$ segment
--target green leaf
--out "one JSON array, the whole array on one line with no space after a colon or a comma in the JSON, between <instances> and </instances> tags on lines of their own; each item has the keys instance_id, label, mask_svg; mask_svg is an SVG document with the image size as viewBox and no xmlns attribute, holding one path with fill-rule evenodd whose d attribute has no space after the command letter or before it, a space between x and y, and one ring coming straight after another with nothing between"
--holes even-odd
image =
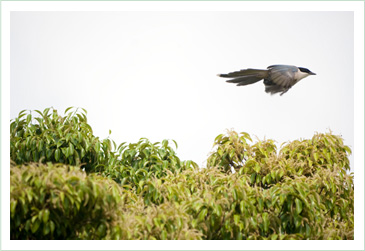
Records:
<instances>
[{"instance_id":1,"label":"green leaf","mask_svg":"<svg viewBox=\"0 0 365 251\"><path fill-rule=\"evenodd\" d=\"M237 193L236 189L233 189L232 194L233 192L233 199L236 200L237 200L238 196L237 198Z\"/></svg>"},{"instance_id":2,"label":"green leaf","mask_svg":"<svg viewBox=\"0 0 365 251\"><path fill-rule=\"evenodd\" d=\"M46 153L46 157L48 161L51 157L53 153L53 150L49 149L47 149Z\"/></svg>"},{"instance_id":3,"label":"green leaf","mask_svg":"<svg viewBox=\"0 0 365 251\"><path fill-rule=\"evenodd\" d=\"M256 173L252 173L250 178L251 184L254 184L256 179Z\"/></svg>"},{"instance_id":4,"label":"green leaf","mask_svg":"<svg viewBox=\"0 0 365 251\"><path fill-rule=\"evenodd\" d=\"M257 227L257 223L256 216L250 218L252 224L255 230Z\"/></svg>"},{"instance_id":5,"label":"green leaf","mask_svg":"<svg viewBox=\"0 0 365 251\"><path fill-rule=\"evenodd\" d=\"M239 224L240 220L240 215L234 215L234 222L237 226Z\"/></svg>"},{"instance_id":6,"label":"green leaf","mask_svg":"<svg viewBox=\"0 0 365 251\"><path fill-rule=\"evenodd\" d=\"M246 139L250 140L252 143L252 140L249 134L245 132L241 132L240 135L241 133L243 138L244 137Z\"/></svg>"},{"instance_id":7,"label":"green leaf","mask_svg":"<svg viewBox=\"0 0 365 251\"><path fill-rule=\"evenodd\" d=\"M164 229L161 233L161 239L163 240L167 240L167 233Z\"/></svg>"},{"instance_id":8,"label":"green leaf","mask_svg":"<svg viewBox=\"0 0 365 251\"><path fill-rule=\"evenodd\" d=\"M235 155L235 150L233 149L232 148L229 154L229 158L232 159Z\"/></svg>"},{"instance_id":9,"label":"green leaf","mask_svg":"<svg viewBox=\"0 0 365 251\"><path fill-rule=\"evenodd\" d=\"M163 140L162 143L162 145L165 149L168 145L168 141L167 140Z\"/></svg>"},{"instance_id":10,"label":"green leaf","mask_svg":"<svg viewBox=\"0 0 365 251\"><path fill-rule=\"evenodd\" d=\"M245 162L245 167L251 168L255 167L256 163L256 161L252 159L250 159Z\"/></svg>"},{"instance_id":11,"label":"green leaf","mask_svg":"<svg viewBox=\"0 0 365 251\"><path fill-rule=\"evenodd\" d=\"M43 215L42 219L45 224L47 222L49 218L50 212L48 209L45 209Z\"/></svg>"},{"instance_id":12,"label":"green leaf","mask_svg":"<svg viewBox=\"0 0 365 251\"><path fill-rule=\"evenodd\" d=\"M50 108L46 108L43 112L44 117L47 117L48 115L48 111L49 113Z\"/></svg>"},{"instance_id":13,"label":"green leaf","mask_svg":"<svg viewBox=\"0 0 365 251\"><path fill-rule=\"evenodd\" d=\"M263 221L263 227L265 232L268 232L269 228L269 222L268 213L264 212L266 213L263 213L262 217Z\"/></svg>"},{"instance_id":14,"label":"green leaf","mask_svg":"<svg viewBox=\"0 0 365 251\"><path fill-rule=\"evenodd\" d=\"M99 236L100 237L105 236L106 232L106 225L103 223L101 223L98 228L97 231L97 232Z\"/></svg>"},{"instance_id":15,"label":"green leaf","mask_svg":"<svg viewBox=\"0 0 365 251\"><path fill-rule=\"evenodd\" d=\"M178 145L176 141L175 140L171 140L173 141L175 145L175 149L179 148L178 147Z\"/></svg>"},{"instance_id":16,"label":"green leaf","mask_svg":"<svg viewBox=\"0 0 365 251\"><path fill-rule=\"evenodd\" d=\"M214 210L217 216L220 217L222 216L222 208L218 203L215 207L215 210Z\"/></svg>"},{"instance_id":17,"label":"green leaf","mask_svg":"<svg viewBox=\"0 0 365 251\"><path fill-rule=\"evenodd\" d=\"M95 149L96 153L99 153L100 151L100 142L96 142L94 149Z\"/></svg>"},{"instance_id":18,"label":"green leaf","mask_svg":"<svg viewBox=\"0 0 365 251\"><path fill-rule=\"evenodd\" d=\"M74 146L70 141L69 146L69 155L72 156L73 156L74 152Z\"/></svg>"},{"instance_id":19,"label":"green leaf","mask_svg":"<svg viewBox=\"0 0 365 251\"><path fill-rule=\"evenodd\" d=\"M316 151L313 155L315 161L317 162L318 158L318 153Z\"/></svg>"},{"instance_id":20,"label":"green leaf","mask_svg":"<svg viewBox=\"0 0 365 251\"><path fill-rule=\"evenodd\" d=\"M223 136L223 134L219 134L215 139L214 142L217 143L220 141Z\"/></svg>"},{"instance_id":21,"label":"green leaf","mask_svg":"<svg viewBox=\"0 0 365 251\"><path fill-rule=\"evenodd\" d=\"M160 227L160 222L158 218L153 218L154 225L157 227Z\"/></svg>"},{"instance_id":22,"label":"green leaf","mask_svg":"<svg viewBox=\"0 0 365 251\"><path fill-rule=\"evenodd\" d=\"M81 160L86 154L86 153L83 147L81 146L79 147L81 148L80 156Z\"/></svg>"},{"instance_id":23,"label":"green leaf","mask_svg":"<svg viewBox=\"0 0 365 251\"><path fill-rule=\"evenodd\" d=\"M61 148L61 150L64 156L67 158L69 157L69 149L65 147Z\"/></svg>"},{"instance_id":24,"label":"green leaf","mask_svg":"<svg viewBox=\"0 0 365 251\"><path fill-rule=\"evenodd\" d=\"M38 150L40 153L43 149L44 143L42 139L41 138L38 142Z\"/></svg>"},{"instance_id":25,"label":"green leaf","mask_svg":"<svg viewBox=\"0 0 365 251\"><path fill-rule=\"evenodd\" d=\"M311 231L311 226L310 228L309 224L305 224L306 228L306 236L307 238L310 237Z\"/></svg>"},{"instance_id":26,"label":"green leaf","mask_svg":"<svg viewBox=\"0 0 365 251\"><path fill-rule=\"evenodd\" d=\"M11 214L13 216L14 216L17 204L17 201L13 200L12 200L10 204Z\"/></svg>"},{"instance_id":27,"label":"green leaf","mask_svg":"<svg viewBox=\"0 0 365 251\"><path fill-rule=\"evenodd\" d=\"M33 223L31 227L32 234L33 233L35 233L38 229L40 225L41 221L40 223L40 220L36 219Z\"/></svg>"},{"instance_id":28,"label":"green leaf","mask_svg":"<svg viewBox=\"0 0 365 251\"><path fill-rule=\"evenodd\" d=\"M64 114L65 113L66 114L69 110L73 108L73 106L69 107L65 110Z\"/></svg>"},{"instance_id":29,"label":"green leaf","mask_svg":"<svg viewBox=\"0 0 365 251\"><path fill-rule=\"evenodd\" d=\"M298 215L294 215L294 223L296 228L297 228L301 225L302 221L302 217Z\"/></svg>"},{"instance_id":30,"label":"green leaf","mask_svg":"<svg viewBox=\"0 0 365 251\"><path fill-rule=\"evenodd\" d=\"M295 200L296 208L296 213L299 215L301 213L303 208L302 207L302 201L300 199L296 198Z\"/></svg>"},{"instance_id":31,"label":"green leaf","mask_svg":"<svg viewBox=\"0 0 365 251\"><path fill-rule=\"evenodd\" d=\"M273 234L272 236L271 234L271 240L277 240L278 236L277 234Z\"/></svg>"},{"instance_id":32,"label":"green leaf","mask_svg":"<svg viewBox=\"0 0 365 251\"><path fill-rule=\"evenodd\" d=\"M259 212L262 212L264 208L264 203L262 199L263 198L258 198L257 202L258 200L258 208Z\"/></svg>"},{"instance_id":33,"label":"green leaf","mask_svg":"<svg viewBox=\"0 0 365 251\"><path fill-rule=\"evenodd\" d=\"M52 221L49 222L50 224L51 233L53 233L55 229L55 223Z\"/></svg>"},{"instance_id":34,"label":"green leaf","mask_svg":"<svg viewBox=\"0 0 365 251\"><path fill-rule=\"evenodd\" d=\"M345 151L349 154L353 153L352 152L350 148L351 147L345 146L344 147Z\"/></svg>"},{"instance_id":35,"label":"green leaf","mask_svg":"<svg viewBox=\"0 0 365 251\"><path fill-rule=\"evenodd\" d=\"M55 151L55 160L58 161L59 161L60 157L60 149L57 148Z\"/></svg>"},{"instance_id":36,"label":"green leaf","mask_svg":"<svg viewBox=\"0 0 365 251\"><path fill-rule=\"evenodd\" d=\"M26 119L26 123L29 124L32 118L32 115L30 114L28 114Z\"/></svg>"},{"instance_id":37,"label":"green leaf","mask_svg":"<svg viewBox=\"0 0 365 251\"><path fill-rule=\"evenodd\" d=\"M19 119L25 115L24 112L25 114L26 110L22 110L20 113L19 111L18 118Z\"/></svg>"},{"instance_id":38,"label":"green leaf","mask_svg":"<svg viewBox=\"0 0 365 251\"><path fill-rule=\"evenodd\" d=\"M178 220L178 225L177 223L178 229L182 229L183 225L183 219L181 218L176 219Z\"/></svg>"},{"instance_id":39,"label":"green leaf","mask_svg":"<svg viewBox=\"0 0 365 251\"><path fill-rule=\"evenodd\" d=\"M43 230L43 235L47 235L50 231L50 226L51 225L48 224L44 225Z\"/></svg>"},{"instance_id":40,"label":"green leaf","mask_svg":"<svg viewBox=\"0 0 365 251\"><path fill-rule=\"evenodd\" d=\"M152 228L152 225L148 223L146 223L146 226L148 230L148 232L151 232Z\"/></svg>"},{"instance_id":41,"label":"green leaf","mask_svg":"<svg viewBox=\"0 0 365 251\"><path fill-rule=\"evenodd\" d=\"M243 203L246 203L242 200L240 203L240 211L242 215L245 211L245 204Z\"/></svg>"},{"instance_id":42,"label":"green leaf","mask_svg":"<svg viewBox=\"0 0 365 251\"><path fill-rule=\"evenodd\" d=\"M64 192L60 192L60 195L59 193L61 200L61 202L64 203L65 196Z\"/></svg>"},{"instance_id":43,"label":"green leaf","mask_svg":"<svg viewBox=\"0 0 365 251\"><path fill-rule=\"evenodd\" d=\"M148 171L144 169L140 169L136 171L135 174L137 176L139 175L137 174L144 173L142 175L147 177L148 175Z\"/></svg>"},{"instance_id":44,"label":"green leaf","mask_svg":"<svg viewBox=\"0 0 365 251\"><path fill-rule=\"evenodd\" d=\"M42 116L43 118L43 114L38 110L33 110Z\"/></svg>"},{"instance_id":45,"label":"green leaf","mask_svg":"<svg viewBox=\"0 0 365 251\"><path fill-rule=\"evenodd\" d=\"M205 207L203 210L202 209L198 216L198 220L202 222L204 221L208 211L207 210Z\"/></svg>"}]
</instances>

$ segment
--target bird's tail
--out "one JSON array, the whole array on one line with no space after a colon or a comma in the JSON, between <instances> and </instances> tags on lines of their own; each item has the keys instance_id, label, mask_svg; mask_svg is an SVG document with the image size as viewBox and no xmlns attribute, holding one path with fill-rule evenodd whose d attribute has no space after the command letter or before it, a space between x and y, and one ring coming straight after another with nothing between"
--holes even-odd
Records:
<instances>
[{"instance_id":1,"label":"bird's tail","mask_svg":"<svg viewBox=\"0 0 365 251\"><path fill-rule=\"evenodd\" d=\"M257 82L267 77L268 75L268 70L250 69L246 69L234 72L233 72L226 74L218 74L219 77L229 78L233 78L231 79L226 81L226 82L233 83L237 84L237 86L242 86L252 84Z\"/></svg>"}]
</instances>

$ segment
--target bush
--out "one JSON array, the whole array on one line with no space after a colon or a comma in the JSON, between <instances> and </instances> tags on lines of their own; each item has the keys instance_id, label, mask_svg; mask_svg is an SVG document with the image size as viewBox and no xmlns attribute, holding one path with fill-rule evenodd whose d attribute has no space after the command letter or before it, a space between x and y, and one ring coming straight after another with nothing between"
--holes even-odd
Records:
<instances>
[{"instance_id":1,"label":"bush","mask_svg":"<svg viewBox=\"0 0 365 251\"><path fill-rule=\"evenodd\" d=\"M117 218L118 207L121 202L121 190L112 180L95 175L88 175L77 167L68 166L60 164L39 164L33 163L20 166L11 164L11 188L10 192L11 200L11 239L101 239L105 237L112 224Z\"/></svg>"},{"instance_id":2,"label":"bush","mask_svg":"<svg viewBox=\"0 0 365 251\"><path fill-rule=\"evenodd\" d=\"M146 138L141 138L138 142L127 146L123 145L126 143L121 144L118 150L118 155L120 157L114 166L109 166L103 173L104 176L111 178L122 185L121 186L127 189L134 189L137 194L144 192L147 181L153 178L161 179L169 174L176 174L184 170L191 168L195 169L198 168L197 164L192 161L180 161L173 148L169 146L168 140L163 140L162 143L158 142L152 143ZM177 143L172 140L174 143L177 149Z\"/></svg>"},{"instance_id":3,"label":"bush","mask_svg":"<svg viewBox=\"0 0 365 251\"><path fill-rule=\"evenodd\" d=\"M10 130L10 158L18 164L34 162L44 162L61 163L73 165L82 165L86 172L98 172L103 170L106 165L112 165L117 160L112 151L112 143L116 144L108 139L101 142L98 137L94 136L91 126L87 123L86 110L82 109L83 112L79 113L77 109L70 108L65 109L66 116L60 116L55 109L49 108L45 109L43 113L37 110L33 111L40 115L40 117L34 117L30 111L27 115L26 110L20 112L17 118L11 121Z\"/></svg>"},{"instance_id":4,"label":"bush","mask_svg":"<svg viewBox=\"0 0 365 251\"><path fill-rule=\"evenodd\" d=\"M153 143L143 137L136 143L116 145L111 139L100 140L92 134L92 129L86 122L86 111L79 113L77 109L61 118L54 109L51 115L48 108L43 113L36 111L41 117L35 118L22 112L11 124L11 159L18 163L11 163L11 239L133 239L137 240L152 239L222 239L354 239L354 193L353 174L348 173L350 148L344 145L342 138L331 133L313 135L312 139L297 140L286 143L278 149L273 140L264 140L253 143L250 134L229 131L216 137L214 143L215 147L207 161L207 168L201 169L192 161L181 161L170 144L178 145L172 140ZM80 167L85 167L85 173Z\"/></svg>"},{"instance_id":5,"label":"bush","mask_svg":"<svg viewBox=\"0 0 365 251\"><path fill-rule=\"evenodd\" d=\"M315 134L311 140L294 141L283 146L278 155L272 140L260 141L253 145L246 143L252 139L247 133L241 133L242 137L235 132L230 131L227 135L219 135L215 140L216 150L208 159L208 165L228 174L232 168L236 170L237 174L244 183L232 191L235 198L241 194L241 199L235 199L228 203L236 205L236 211L232 212L237 217L231 221L231 225L250 226L258 226L248 233L239 229L242 235L250 238L311 239L353 239L354 195L353 177L346 172L349 168L349 161L347 157L351 151L349 147L343 145L343 140L338 136L330 134ZM251 223L247 223L247 219L253 219ZM249 195L254 190L254 196ZM231 233L231 237L238 235ZM237 205L242 205L239 209Z\"/></svg>"},{"instance_id":6,"label":"bush","mask_svg":"<svg viewBox=\"0 0 365 251\"><path fill-rule=\"evenodd\" d=\"M202 238L202 233L191 226L192 216L188 214L185 206L171 202L167 202L157 206L153 204L147 207L146 207L140 199L139 201L129 205L127 209L123 210L123 214L121 214L116 226L107 238L113 239L138 240L198 240Z\"/></svg>"},{"instance_id":7,"label":"bush","mask_svg":"<svg viewBox=\"0 0 365 251\"><path fill-rule=\"evenodd\" d=\"M189 228L194 229L202 234L201 239L313 239L353 239L354 216L353 211L353 188L352 177L348 175L340 184L341 177L331 178L333 174L329 172L316 174L313 178L308 179L303 176L299 176L293 179L285 175L280 182L267 189L262 188L256 184L252 184L249 176L237 173L233 174L226 174L215 168L210 168L199 171L187 170L177 175L166 176L163 183L156 179L151 180L148 184L148 189L144 196L144 200L149 200L160 206L167 205L174 203L184 208L186 213L190 215ZM331 191L329 180L336 182L339 187L335 192Z\"/></svg>"}]
</instances>

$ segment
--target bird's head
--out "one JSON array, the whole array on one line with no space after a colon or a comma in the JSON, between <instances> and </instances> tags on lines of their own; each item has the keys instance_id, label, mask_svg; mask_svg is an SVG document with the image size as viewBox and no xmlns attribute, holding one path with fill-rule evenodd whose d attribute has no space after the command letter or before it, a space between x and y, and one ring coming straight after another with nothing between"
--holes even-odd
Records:
<instances>
[{"instance_id":1,"label":"bird's head","mask_svg":"<svg viewBox=\"0 0 365 251\"><path fill-rule=\"evenodd\" d=\"M306 73L309 75L316 75L316 73L311 72L309 69L301 67L298 67L298 68L301 72Z\"/></svg>"}]
</instances>

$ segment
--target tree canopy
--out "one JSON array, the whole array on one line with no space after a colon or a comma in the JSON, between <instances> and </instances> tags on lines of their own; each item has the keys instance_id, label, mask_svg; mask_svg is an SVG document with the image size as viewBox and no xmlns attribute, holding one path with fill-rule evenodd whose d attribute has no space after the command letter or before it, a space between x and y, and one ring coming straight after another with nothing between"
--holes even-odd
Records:
<instances>
[{"instance_id":1,"label":"tree canopy","mask_svg":"<svg viewBox=\"0 0 365 251\"><path fill-rule=\"evenodd\" d=\"M86 110L69 107L62 117L54 108L48 108L43 111L23 111L10 123L11 225L11 239L132 239L136 240L153 239L195 239L199 240L254 239L280 240L285 239L354 239L354 185L348 157L351 151L340 136L330 133L317 133L310 139L302 139L285 143L279 149L273 140L258 140L254 143L249 133L229 131L214 138L214 148L207 160L207 168L200 168L191 160L181 161L176 154L177 142L171 139L153 143L142 137L138 142L117 144L109 137L102 140L95 136L87 120Z\"/></svg>"}]
</instances>

